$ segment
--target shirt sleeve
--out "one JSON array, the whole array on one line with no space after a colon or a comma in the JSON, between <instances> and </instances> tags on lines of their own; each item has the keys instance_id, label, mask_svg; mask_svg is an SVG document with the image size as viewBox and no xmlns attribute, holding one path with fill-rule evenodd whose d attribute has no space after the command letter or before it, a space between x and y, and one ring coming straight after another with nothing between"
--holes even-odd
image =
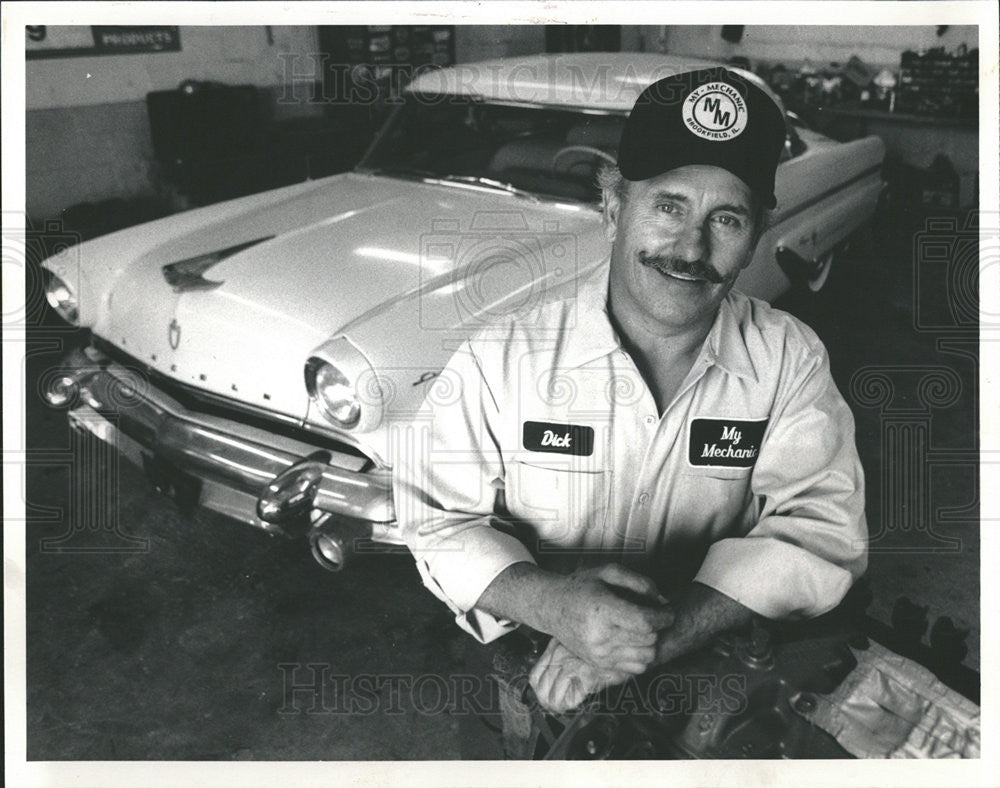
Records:
<instances>
[{"instance_id":1,"label":"shirt sleeve","mask_svg":"<svg viewBox=\"0 0 1000 788\"><path fill-rule=\"evenodd\" d=\"M826 350L817 338L789 383L784 396L779 393L751 480L751 488L761 508L758 520L742 538L724 538L711 546L695 580L712 587L763 616L771 619L814 617L835 607L867 566L867 527L864 510L864 477L855 444L853 415L832 380Z\"/></svg>"},{"instance_id":2,"label":"shirt sleeve","mask_svg":"<svg viewBox=\"0 0 1000 788\"><path fill-rule=\"evenodd\" d=\"M413 554L424 584L455 613L457 624L484 644L514 629L517 625L474 608L477 601L494 579L511 564L535 560L520 540L504 530L504 522L493 513L497 487L502 485L504 476L503 457L496 438L499 409L468 341L455 354L430 389L418 413L397 439L393 460L394 500L402 537Z\"/></svg>"}]
</instances>

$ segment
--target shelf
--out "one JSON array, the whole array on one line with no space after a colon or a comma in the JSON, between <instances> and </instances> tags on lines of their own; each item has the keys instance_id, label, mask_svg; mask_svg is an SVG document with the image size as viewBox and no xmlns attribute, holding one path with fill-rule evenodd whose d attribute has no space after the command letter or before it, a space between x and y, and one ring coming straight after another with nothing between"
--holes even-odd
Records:
<instances>
[{"instance_id":1,"label":"shelf","mask_svg":"<svg viewBox=\"0 0 1000 788\"><path fill-rule=\"evenodd\" d=\"M816 113L822 116L835 117L843 117L927 126L962 128L973 130L978 130L978 119L963 117L946 117L899 112L892 112L877 109L844 107L818 107Z\"/></svg>"}]
</instances>

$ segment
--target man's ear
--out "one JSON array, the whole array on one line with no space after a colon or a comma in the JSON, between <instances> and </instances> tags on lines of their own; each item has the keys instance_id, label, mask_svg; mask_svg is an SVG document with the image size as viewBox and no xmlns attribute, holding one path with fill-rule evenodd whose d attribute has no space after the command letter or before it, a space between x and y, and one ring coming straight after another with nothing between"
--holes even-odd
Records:
<instances>
[{"instance_id":1,"label":"man's ear","mask_svg":"<svg viewBox=\"0 0 1000 788\"><path fill-rule=\"evenodd\" d=\"M621 204L621 198L617 189L604 188L602 191L602 208L604 232L609 243L613 243L617 233L617 226Z\"/></svg>"}]
</instances>

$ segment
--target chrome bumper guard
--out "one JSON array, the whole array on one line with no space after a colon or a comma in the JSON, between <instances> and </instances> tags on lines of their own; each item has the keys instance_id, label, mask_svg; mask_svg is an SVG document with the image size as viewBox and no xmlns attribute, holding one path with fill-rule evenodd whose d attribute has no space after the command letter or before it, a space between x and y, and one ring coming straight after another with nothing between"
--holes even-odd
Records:
<instances>
[{"instance_id":1,"label":"chrome bumper guard","mask_svg":"<svg viewBox=\"0 0 1000 788\"><path fill-rule=\"evenodd\" d=\"M318 537L335 533L334 524L345 521L351 535L392 541L395 522L389 469L379 468L360 471L368 463L353 455L326 449L234 421L191 411L152 385L145 377L92 349L72 351L45 385L44 394L50 406L69 409L72 423L117 446L119 452L138 465L163 464L200 480L202 488L198 504L273 532L295 535L308 533L316 555Z\"/></svg>"}]
</instances>

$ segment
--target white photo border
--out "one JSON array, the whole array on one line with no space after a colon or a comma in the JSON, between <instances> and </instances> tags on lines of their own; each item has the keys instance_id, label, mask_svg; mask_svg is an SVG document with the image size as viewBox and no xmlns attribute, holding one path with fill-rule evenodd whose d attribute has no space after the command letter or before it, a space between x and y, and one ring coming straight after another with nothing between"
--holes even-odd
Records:
<instances>
[{"instance_id":1,"label":"white photo border","mask_svg":"<svg viewBox=\"0 0 1000 788\"><path fill-rule=\"evenodd\" d=\"M350 784L574 786L614 784L692 786L991 785L1000 773L997 703L999 681L990 667L1000 663L997 617L989 603L982 607L982 759L978 761L808 761L672 761L667 774L664 762L290 762L26 762L25 538L23 528L4 527L4 662L6 778L10 786L211 786ZM2 10L2 104L4 240L22 231L25 202L25 63L23 26L30 24L314 25L325 24L621 24L701 24L710 23L895 25L966 24L980 26L980 203L982 212L998 216L998 34L996 5L991 1L919 2L808 2L748 0L744 2L493 2L100 2L4 3ZM980 336L981 452L1000 451L1000 346L995 337ZM4 326L4 381L3 402L4 446L17 445L25 416L26 392L19 390L25 343ZM1000 580L994 568L1000 558L1000 534L982 530L982 599L1000 599ZM1000 515L1000 480L996 464L981 464L981 516L983 521ZM4 464L4 521L24 521L22 495L9 493L21 486L20 469ZM1000 314L1000 265L981 270L981 314ZM10 315L23 295L23 273L3 267L3 312Z\"/></svg>"}]
</instances>

